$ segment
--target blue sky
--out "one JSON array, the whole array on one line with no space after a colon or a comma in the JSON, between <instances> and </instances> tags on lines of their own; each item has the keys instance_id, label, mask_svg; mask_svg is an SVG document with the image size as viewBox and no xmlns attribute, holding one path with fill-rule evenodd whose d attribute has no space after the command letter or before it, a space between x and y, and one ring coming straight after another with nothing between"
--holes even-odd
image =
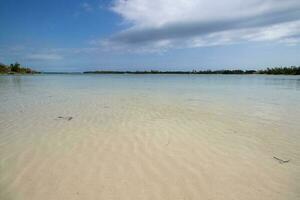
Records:
<instances>
[{"instance_id":1,"label":"blue sky","mask_svg":"<svg viewBox=\"0 0 300 200\"><path fill-rule=\"evenodd\" d=\"M281 66L300 65L300 0L224 0L220 2L213 2L209 0L108 0L92 0L88 1L74 0L0 0L0 23L1 27L0 40L0 62L8 64L17 61L24 65L43 71L73 71L98 70L148 70L152 69L165 70L220 69L227 68L256 69L272 66Z\"/></svg>"}]
</instances>

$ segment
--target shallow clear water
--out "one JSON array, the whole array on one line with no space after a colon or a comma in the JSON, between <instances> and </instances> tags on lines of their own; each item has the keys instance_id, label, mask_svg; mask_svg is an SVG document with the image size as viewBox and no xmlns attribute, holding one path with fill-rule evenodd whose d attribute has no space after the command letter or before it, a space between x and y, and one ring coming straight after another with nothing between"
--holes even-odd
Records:
<instances>
[{"instance_id":1,"label":"shallow clear water","mask_svg":"<svg viewBox=\"0 0 300 200\"><path fill-rule=\"evenodd\" d=\"M33 76L0 76L0 199L153 199L197 199L200 195L207 199L300 199L299 185L300 179L300 76L228 75L35 75ZM273 156L290 161L282 165Z\"/></svg>"}]
</instances>

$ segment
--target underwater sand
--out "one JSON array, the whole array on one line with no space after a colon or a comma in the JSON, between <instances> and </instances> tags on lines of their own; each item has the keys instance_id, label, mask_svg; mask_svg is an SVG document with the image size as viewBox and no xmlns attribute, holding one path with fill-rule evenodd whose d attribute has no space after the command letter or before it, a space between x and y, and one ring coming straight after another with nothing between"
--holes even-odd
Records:
<instances>
[{"instance_id":1,"label":"underwater sand","mask_svg":"<svg viewBox=\"0 0 300 200\"><path fill-rule=\"evenodd\" d=\"M300 76L267 76L181 75L36 75L32 76L0 76L0 200L92 200L96 199L115 200L196 200L200 199L223 200L296 200L300 198ZM273 156L289 162L282 163Z\"/></svg>"}]
</instances>

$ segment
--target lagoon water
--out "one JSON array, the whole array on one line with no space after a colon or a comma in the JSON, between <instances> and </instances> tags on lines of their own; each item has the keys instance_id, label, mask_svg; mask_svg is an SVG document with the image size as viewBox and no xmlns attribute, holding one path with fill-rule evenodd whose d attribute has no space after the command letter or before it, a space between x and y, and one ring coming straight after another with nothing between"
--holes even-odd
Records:
<instances>
[{"instance_id":1,"label":"lagoon water","mask_svg":"<svg viewBox=\"0 0 300 200\"><path fill-rule=\"evenodd\" d=\"M300 76L228 75L91 75L54 75L0 76L0 200L66 200L77 199L172 200L210 199L214 200L243 199L281 200L286 199L295 200L300 198ZM273 157L288 161L283 163Z\"/></svg>"}]
</instances>

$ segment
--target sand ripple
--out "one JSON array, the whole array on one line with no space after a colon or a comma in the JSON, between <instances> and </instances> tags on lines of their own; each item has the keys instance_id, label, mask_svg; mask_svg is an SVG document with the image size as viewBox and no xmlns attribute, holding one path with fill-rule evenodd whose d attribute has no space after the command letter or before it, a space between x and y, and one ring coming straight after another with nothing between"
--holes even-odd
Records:
<instances>
[{"instance_id":1,"label":"sand ripple","mask_svg":"<svg viewBox=\"0 0 300 200\"><path fill-rule=\"evenodd\" d=\"M134 91L97 91L91 92L83 89L54 93L51 89L47 94L39 93L39 97L33 98L27 90L15 99L15 107L2 107L0 117L0 200L6 200L101 199L148 200L161 199L180 200L213 199L220 200L237 199L249 200L258 199L265 200L300 199L300 147L299 124L292 120L286 124L276 110L260 107L252 115L248 107L238 107L224 102L214 103L203 97L199 102L186 94L181 97L175 98L167 93L152 94L158 89L153 87L149 92L142 90ZM281 164L274 160L273 156L292 160L288 163ZM54 120L59 116L73 116L72 120ZM292 119L298 113L292 112ZM13 98L6 94L4 98Z\"/></svg>"}]
</instances>

